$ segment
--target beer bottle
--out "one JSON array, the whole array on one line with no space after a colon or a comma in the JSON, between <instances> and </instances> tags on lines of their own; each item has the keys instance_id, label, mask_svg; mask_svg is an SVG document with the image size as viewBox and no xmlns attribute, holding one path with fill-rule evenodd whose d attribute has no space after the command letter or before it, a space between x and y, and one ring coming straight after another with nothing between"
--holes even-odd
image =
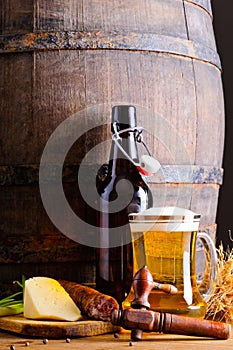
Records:
<instances>
[{"instance_id":1,"label":"beer bottle","mask_svg":"<svg viewBox=\"0 0 233 350\"><path fill-rule=\"evenodd\" d=\"M152 195L148 186L144 178L138 170L134 163L138 163L139 159L137 147L137 133L136 110L135 106L123 105L113 106L112 113L111 130L113 134L119 134L117 143L112 141L109 163L102 168L102 175L97 176L97 188L100 198L99 223L99 248L97 248L96 261L96 290L112 296L118 301L120 307L130 290L133 276L133 254L130 227L128 221L128 214L142 211L152 206ZM130 157L125 157L125 153Z\"/></svg>"}]
</instances>

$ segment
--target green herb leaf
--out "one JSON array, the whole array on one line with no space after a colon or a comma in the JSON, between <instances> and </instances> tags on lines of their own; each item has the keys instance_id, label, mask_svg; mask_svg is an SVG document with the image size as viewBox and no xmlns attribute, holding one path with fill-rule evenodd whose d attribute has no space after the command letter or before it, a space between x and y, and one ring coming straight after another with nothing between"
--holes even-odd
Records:
<instances>
[{"instance_id":1,"label":"green herb leaf","mask_svg":"<svg viewBox=\"0 0 233 350\"><path fill-rule=\"evenodd\" d=\"M0 300L0 316L4 316L9 315L22 313L23 312L24 300L25 277L23 275L21 284L19 281L15 281L12 283L17 283L22 289L22 291L18 292L15 293ZM20 299L16 298L18 299L14 299L20 295L22 295L22 297Z\"/></svg>"}]
</instances>

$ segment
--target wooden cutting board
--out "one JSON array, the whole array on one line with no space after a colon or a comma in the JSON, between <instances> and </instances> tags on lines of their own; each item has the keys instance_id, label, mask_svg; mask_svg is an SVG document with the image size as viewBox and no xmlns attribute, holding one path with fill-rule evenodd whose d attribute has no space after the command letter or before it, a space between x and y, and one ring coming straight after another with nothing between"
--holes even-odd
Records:
<instances>
[{"instance_id":1,"label":"wooden cutting board","mask_svg":"<svg viewBox=\"0 0 233 350\"><path fill-rule=\"evenodd\" d=\"M49 339L60 339L68 337L85 337L109 333L117 332L121 328L114 326L110 322L91 320L82 320L74 322L57 321L31 320L24 318L23 315L15 315L13 316L8 316L0 317L0 329L11 332L26 336L33 337L45 337Z\"/></svg>"}]
</instances>

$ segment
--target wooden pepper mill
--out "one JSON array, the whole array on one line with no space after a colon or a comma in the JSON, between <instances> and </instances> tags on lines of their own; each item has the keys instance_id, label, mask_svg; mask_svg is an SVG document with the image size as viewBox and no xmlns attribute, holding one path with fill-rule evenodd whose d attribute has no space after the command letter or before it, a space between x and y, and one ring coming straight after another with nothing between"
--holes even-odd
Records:
<instances>
[{"instance_id":1,"label":"wooden pepper mill","mask_svg":"<svg viewBox=\"0 0 233 350\"><path fill-rule=\"evenodd\" d=\"M175 334L217 338L218 339L226 339L230 337L231 327L229 324L218 322L177 315L176 314L162 313L149 310L150 306L148 299L149 294L154 287L164 290L165 292L176 293L177 291L174 286L166 285L156 285L149 270L144 266L134 275L133 286L135 294L135 298L131 304L132 308L121 310L114 310L112 314L112 324L121 326L126 329L131 330L131 340L141 340L142 338L143 331L150 332L155 332Z\"/></svg>"}]
</instances>

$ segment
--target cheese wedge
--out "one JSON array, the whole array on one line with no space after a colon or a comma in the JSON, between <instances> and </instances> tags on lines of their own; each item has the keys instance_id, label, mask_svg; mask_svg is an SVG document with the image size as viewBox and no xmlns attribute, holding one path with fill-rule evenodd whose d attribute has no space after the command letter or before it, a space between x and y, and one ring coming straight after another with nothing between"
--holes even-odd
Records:
<instances>
[{"instance_id":1,"label":"cheese wedge","mask_svg":"<svg viewBox=\"0 0 233 350\"><path fill-rule=\"evenodd\" d=\"M59 282L51 278L45 277L34 277L25 281L24 300L24 317L31 319L44 319L70 321L77 321L82 317L79 309L69 295L65 290L59 283Z\"/></svg>"}]
</instances>

